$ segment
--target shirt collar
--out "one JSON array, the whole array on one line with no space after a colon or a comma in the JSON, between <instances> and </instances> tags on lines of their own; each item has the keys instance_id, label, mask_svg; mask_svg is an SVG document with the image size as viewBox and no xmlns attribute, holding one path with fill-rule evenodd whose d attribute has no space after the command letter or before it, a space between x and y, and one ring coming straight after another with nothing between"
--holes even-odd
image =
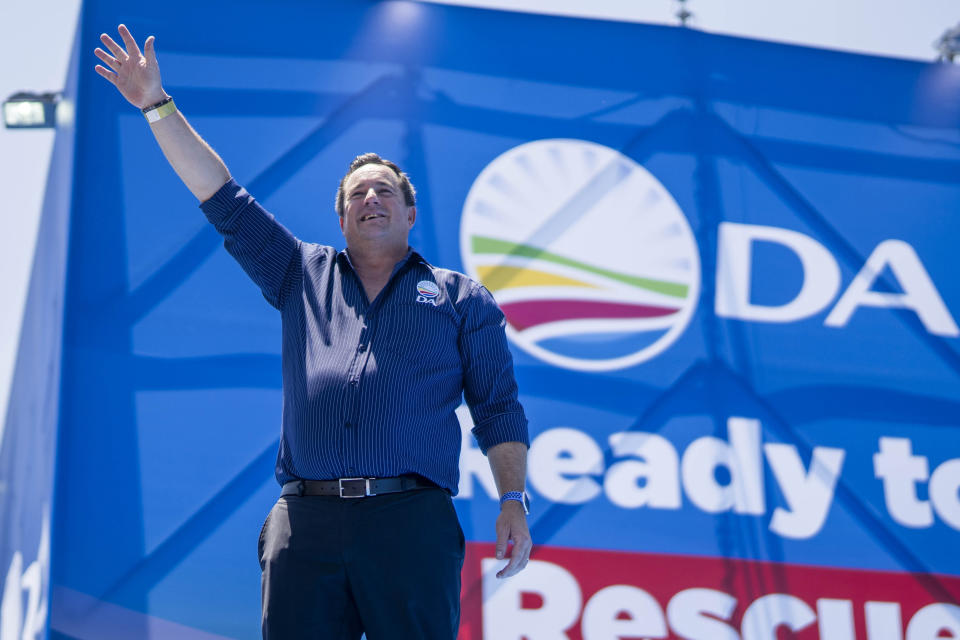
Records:
<instances>
[{"instance_id":1,"label":"shirt collar","mask_svg":"<svg viewBox=\"0 0 960 640\"><path fill-rule=\"evenodd\" d=\"M429 268L433 266L415 250L408 246L406 254L395 266L392 272L394 274L408 263L416 263L423 264ZM356 271L352 263L347 248L338 252L337 257L342 266L348 266L352 271Z\"/></svg>"}]
</instances>

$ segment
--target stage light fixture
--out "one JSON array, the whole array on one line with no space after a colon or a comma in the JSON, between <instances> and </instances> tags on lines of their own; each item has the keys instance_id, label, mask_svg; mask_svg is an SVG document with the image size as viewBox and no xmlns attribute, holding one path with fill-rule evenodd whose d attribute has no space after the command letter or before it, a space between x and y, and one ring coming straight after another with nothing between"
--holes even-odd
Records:
<instances>
[{"instance_id":1,"label":"stage light fixture","mask_svg":"<svg viewBox=\"0 0 960 640\"><path fill-rule=\"evenodd\" d=\"M960 23L944 32L938 40L934 42L934 47L938 52L938 60L946 62L955 62L960 55Z\"/></svg>"},{"instance_id":2,"label":"stage light fixture","mask_svg":"<svg viewBox=\"0 0 960 640\"><path fill-rule=\"evenodd\" d=\"M694 15L689 9L687 4L688 0L676 0L677 8L675 15L679 22L680 26L687 27L690 20Z\"/></svg>"},{"instance_id":3,"label":"stage light fixture","mask_svg":"<svg viewBox=\"0 0 960 640\"><path fill-rule=\"evenodd\" d=\"M2 106L4 125L8 128L54 128L56 124L56 110L59 99L59 94L54 92L42 93L18 92L9 97Z\"/></svg>"}]
</instances>

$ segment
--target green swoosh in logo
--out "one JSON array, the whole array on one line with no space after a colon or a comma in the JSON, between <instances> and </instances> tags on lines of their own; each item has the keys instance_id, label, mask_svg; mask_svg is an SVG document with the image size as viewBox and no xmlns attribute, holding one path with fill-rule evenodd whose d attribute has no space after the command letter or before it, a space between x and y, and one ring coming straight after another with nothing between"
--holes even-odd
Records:
<instances>
[{"instance_id":1,"label":"green swoosh in logo","mask_svg":"<svg viewBox=\"0 0 960 640\"><path fill-rule=\"evenodd\" d=\"M686 298L689 289L688 285L634 276L609 270L572 259L529 245L516 243L483 236L472 236L472 248L475 253L494 254L502 254L537 259L570 267L598 275L627 284L677 298Z\"/></svg>"}]
</instances>

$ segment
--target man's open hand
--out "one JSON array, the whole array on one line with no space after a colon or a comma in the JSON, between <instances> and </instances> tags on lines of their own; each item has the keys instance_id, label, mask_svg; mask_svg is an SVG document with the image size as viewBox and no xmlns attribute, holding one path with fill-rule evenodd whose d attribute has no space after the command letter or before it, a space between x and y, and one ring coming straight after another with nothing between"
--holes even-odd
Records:
<instances>
[{"instance_id":1,"label":"man's open hand","mask_svg":"<svg viewBox=\"0 0 960 640\"><path fill-rule=\"evenodd\" d=\"M513 543L508 564L496 574L497 578L505 578L514 575L527 566L532 547L532 542L522 504L515 500L506 500L502 506L501 512L496 521L496 559L504 559L507 555L508 540Z\"/></svg>"},{"instance_id":2,"label":"man's open hand","mask_svg":"<svg viewBox=\"0 0 960 640\"><path fill-rule=\"evenodd\" d=\"M164 100L167 96L162 87L160 74L154 47L154 36L147 37L142 53L128 29L122 24L117 28L126 48L121 47L105 32L100 38L104 45L109 49L110 53L98 48L93 53L110 68L98 65L94 68L99 74L115 85L123 97L136 107L143 108Z\"/></svg>"}]
</instances>

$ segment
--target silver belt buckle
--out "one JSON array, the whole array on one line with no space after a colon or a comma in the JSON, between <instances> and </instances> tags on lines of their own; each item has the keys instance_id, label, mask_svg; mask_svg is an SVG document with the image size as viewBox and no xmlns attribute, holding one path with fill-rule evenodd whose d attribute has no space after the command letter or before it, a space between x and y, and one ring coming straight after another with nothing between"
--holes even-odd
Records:
<instances>
[{"instance_id":1,"label":"silver belt buckle","mask_svg":"<svg viewBox=\"0 0 960 640\"><path fill-rule=\"evenodd\" d=\"M339 489L341 498L359 498L375 495L370 493L370 478L343 478L339 480Z\"/></svg>"}]
</instances>

